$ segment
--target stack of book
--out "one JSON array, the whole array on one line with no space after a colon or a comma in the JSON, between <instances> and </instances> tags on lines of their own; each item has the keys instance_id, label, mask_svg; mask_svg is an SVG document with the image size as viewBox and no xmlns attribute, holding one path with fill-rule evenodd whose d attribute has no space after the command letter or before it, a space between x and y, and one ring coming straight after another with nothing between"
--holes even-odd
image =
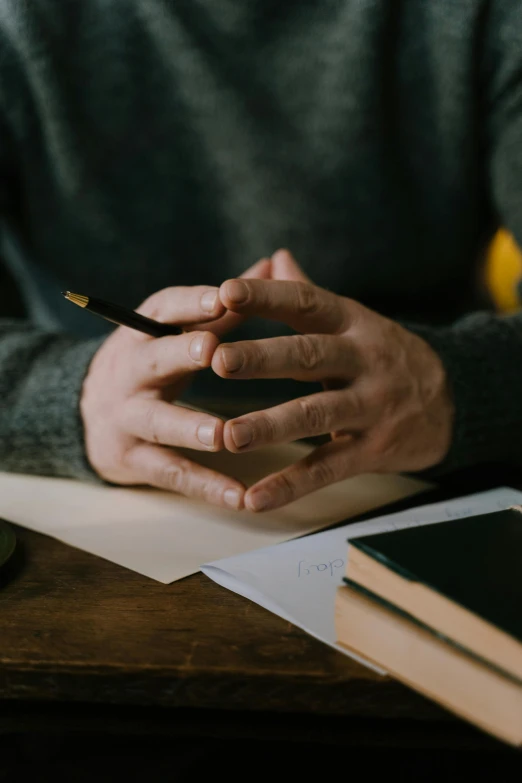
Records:
<instances>
[{"instance_id":1,"label":"stack of book","mask_svg":"<svg viewBox=\"0 0 522 783\"><path fill-rule=\"evenodd\" d=\"M338 589L336 601L336 630L339 644L381 667L402 682L491 734L514 745L522 745L522 510L518 507L489 514L359 538L350 540L344 585Z\"/></svg>"}]
</instances>

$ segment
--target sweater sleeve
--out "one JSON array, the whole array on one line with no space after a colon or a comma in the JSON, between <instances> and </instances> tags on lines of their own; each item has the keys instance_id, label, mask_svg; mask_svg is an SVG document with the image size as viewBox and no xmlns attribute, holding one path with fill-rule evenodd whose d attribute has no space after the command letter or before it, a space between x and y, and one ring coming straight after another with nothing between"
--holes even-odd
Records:
<instances>
[{"instance_id":1,"label":"sweater sleeve","mask_svg":"<svg viewBox=\"0 0 522 783\"><path fill-rule=\"evenodd\" d=\"M9 319L0 312L0 470L7 471L92 479L96 477L85 455L83 429L79 408L79 403L83 381L92 357L100 344L100 340L81 340L66 335L50 333L35 327L29 321ZM10 210L13 191L15 157L7 129L0 116L0 218Z\"/></svg>"},{"instance_id":2,"label":"sweater sleeve","mask_svg":"<svg viewBox=\"0 0 522 783\"><path fill-rule=\"evenodd\" d=\"M79 402L83 380L92 357L99 345L100 340L83 341L64 335L46 333L24 322L0 319L0 470L89 479L95 479L95 474L85 456L83 429L79 408Z\"/></svg>"},{"instance_id":3,"label":"sweater sleeve","mask_svg":"<svg viewBox=\"0 0 522 783\"><path fill-rule=\"evenodd\" d=\"M439 354L446 368L453 391L456 408L456 415L453 444L441 470L454 470L486 462L503 462L522 466L522 312L505 317L482 312L467 316L447 329L432 329L420 326L409 327L427 341ZM522 248L522 16L520 3L509 0L497 0L492 3L482 52L483 82L481 86L482 118L487 154L487 175L491 198L500 224L509 230Z\"/></svg>"}]
</instances>

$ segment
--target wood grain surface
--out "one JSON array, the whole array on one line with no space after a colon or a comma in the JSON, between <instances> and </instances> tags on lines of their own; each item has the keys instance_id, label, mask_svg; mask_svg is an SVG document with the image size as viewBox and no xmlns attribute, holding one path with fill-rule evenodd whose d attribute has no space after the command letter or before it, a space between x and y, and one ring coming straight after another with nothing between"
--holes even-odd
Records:
<instances>
[{"instance_id":1,"label":"wood grain surface","mask_svg":"<svg viewBox=\"0 0 522 783\"><path fill-rule=\"evenodd\" d=\"M19 543L9 578L0 588L0 732L10 730L24 712L40 723L44 714L72 716L76 704L96 722L105 713L109 722L118 710L126 709L136 717L140 710L175 708L176 714L200 714L228 716L238 726L237 713L258 715L257 722L280 724L289 713L300 716L303 736L307 735L306 721L339 718L352 722L389 720L394 723L435 725L449 740L465 726L442 710L389 678L383 678L304 633L296 627L199 574L166 586L43 536L15 527Z\"/></svg>"}]
</instances>

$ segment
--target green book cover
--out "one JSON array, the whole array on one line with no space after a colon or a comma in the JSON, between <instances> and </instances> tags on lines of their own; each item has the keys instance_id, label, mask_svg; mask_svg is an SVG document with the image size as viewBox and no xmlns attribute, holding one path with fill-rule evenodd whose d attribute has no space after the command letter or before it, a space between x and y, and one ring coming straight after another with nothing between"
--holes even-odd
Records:
<instances>
[{"instance_id":1,"label":"green book cover","mask_svg":"<svg viewBox=\"0 0 522 783\"><path fill-rule=\"evenodd\" d=\"M422 583L484 619L518 640L522 642L522 513L514 508L492 513L385 533L351 539L348 543L407 579Z\"/></svg>"}]
</instances>

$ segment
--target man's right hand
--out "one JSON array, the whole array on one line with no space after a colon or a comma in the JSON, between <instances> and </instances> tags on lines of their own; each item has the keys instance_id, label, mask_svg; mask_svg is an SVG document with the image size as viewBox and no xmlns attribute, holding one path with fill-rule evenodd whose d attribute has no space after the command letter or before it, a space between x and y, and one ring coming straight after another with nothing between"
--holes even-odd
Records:
<instances>
[{"instance_id":1,"label":"man's right hand","mask_svg":"<svg viewBox=\"0 0 522 783\"><path fill-rule=\"evenodd\" d=\"M151 485L233 509L242 509L245 489L240 482L199 465L176 452L173 446L203 451L220 451L223 447L223 421L217 417L172 404L186 385L193 373L210 366L220 336L237 323L237 315L225 312L216 288L202 287L165 289L151 296L137 309L141 314L165 323L175 323L190 329L178 336L151 338L133 329L118 327L105 341L94 356L84 383L80 407L84 425L86 450L89 463L101 478L114 483L126 485ZM265 279L270 277L270 261L262 260L247 271L243 276Z\"/></svg>"}]
</instances>

